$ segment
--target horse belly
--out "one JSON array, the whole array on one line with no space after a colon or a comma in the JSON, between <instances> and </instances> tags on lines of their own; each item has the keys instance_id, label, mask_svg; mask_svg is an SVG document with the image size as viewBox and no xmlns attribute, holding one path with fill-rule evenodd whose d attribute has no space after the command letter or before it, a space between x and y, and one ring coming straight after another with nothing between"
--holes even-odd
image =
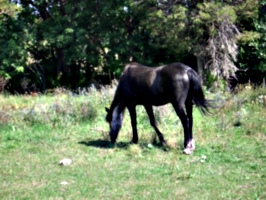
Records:
<instances>
[{"instance_id":1,"label":"horse belly","mask_svg":"<svg viewBox=\"0 0 266 200\"><path fill-rule=\"evenodd\" d=\"M168 103L169 103L170 100L169 99L166 95L162 95L154 94L147 92L149 93L137 95L136 98L136 103L140 105L144 105L144 104L157 106L164 105Z\"/></svg>"}]
</instances>

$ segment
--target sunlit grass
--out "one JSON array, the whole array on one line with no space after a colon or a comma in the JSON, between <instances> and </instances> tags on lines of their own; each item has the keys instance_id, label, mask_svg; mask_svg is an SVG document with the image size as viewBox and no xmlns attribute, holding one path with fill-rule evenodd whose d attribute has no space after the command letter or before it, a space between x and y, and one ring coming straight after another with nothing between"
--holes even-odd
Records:
<instances>
[{"instance_id":1,"label":"sunlit grass","mask_svg":"<svg viewBox=\"0 0 266 200\"><path fill-rule=\"evenodd\" d=\"M266 107L263 102L258 100L259 96L266 94L265 89L244 91L234 96L220 94L219 98L224 100L222 109L214 109L212 116L202 116L198 110L194 108L194 137L196 141L196 150L191 156L182 155L183 131L180 122L170 104L155 111L159 123L159 127L170 144L168 150L151 143L154 132L150 126L146 113L142 107L138 107L137 111L138 115L139 145L129 144L132 136L129 116L126 111L123 127L119 135L117 145L111 145L108 140L108 124L104 122L105 114L104 107L109 106L113 93L113 88L106 88L100 92L93 90L87 95L75 95L67 93L58 95L20 96L0 96L0 199L167 199L266 199L266 118L265 113ZM73 163L68 166L60 166L59 161L64 158L70 158Z\"/></svg>"}]
</instances>

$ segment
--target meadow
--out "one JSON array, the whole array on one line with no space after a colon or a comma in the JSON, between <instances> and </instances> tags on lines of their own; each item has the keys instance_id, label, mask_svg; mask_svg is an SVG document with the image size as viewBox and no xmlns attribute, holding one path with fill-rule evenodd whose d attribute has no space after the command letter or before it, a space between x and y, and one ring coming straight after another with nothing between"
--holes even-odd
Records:
<instances>
[{"instance_id":1,"label":"meadow","mask_svg":"<svg viewBox=\"0 0 266 200\"><path fill-rule=\"evenodd\" d=\"M266 88L244 89L237 94L219 93L214 94L206 92L208 98L213 99L220 108L212 109L212 114L208 116L202 116L198 109L194 108L194 137L196 141L196 149L192 155L187 156L182 153L183 131L179 120L170 105L155 108L155 113L160 129L164 134L168 142L167 150L152 140L155 134L142 107L137 108L138 117L139 145L129 144L132 136L129 116L126 111L123 127L120 132L116 146L109 143L108 125L105 121L105 108L110 105L114 91L114 87L107 87L98 92L95 88L75 94L59 89L44 95L13 95L4 94L0 95L0 199L150 199L266 199ZM58 164L64 157L73 160L70 165L64 166Z\"/></svg>"}]
</instances>

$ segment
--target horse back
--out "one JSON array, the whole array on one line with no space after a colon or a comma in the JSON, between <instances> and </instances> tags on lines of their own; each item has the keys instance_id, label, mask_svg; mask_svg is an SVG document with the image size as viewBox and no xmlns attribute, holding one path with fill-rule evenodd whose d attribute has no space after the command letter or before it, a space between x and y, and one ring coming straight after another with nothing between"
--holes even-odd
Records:
<instances>
[{"instance_id":1,"label":"horse back","mask_svg":"<svg viewBox=\"0 0 266 200\"><path fill-rule=\"evenodd\" d=\"M156 67L147 67L142 65L138 63L131 63L127 64L120 79L119 85L117 91L118 95L122 95L124 99L125 98L129 99L133 99L139 104L143 104L146 102L152 102L153 105L162 105L168 103L171 99L174 94L177 94L184 90L186 86L185 82L189 80L186 73L189 67L181 63L174 63L167 65Z\"/></svg>"}]
</instances>

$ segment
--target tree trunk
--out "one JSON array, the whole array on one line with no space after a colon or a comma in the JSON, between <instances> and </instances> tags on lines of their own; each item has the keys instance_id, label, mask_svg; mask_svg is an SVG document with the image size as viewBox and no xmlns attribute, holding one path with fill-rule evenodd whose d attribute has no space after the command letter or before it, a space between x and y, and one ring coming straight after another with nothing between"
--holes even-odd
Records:
<instances>
[{"instance_id":1,"label":"tree trunk","mask_svg":"<svg viewBox=\"0 0 266 200\"><path fill-rule=\"evenodd\" d=\"M197 55L196 58L197 56L197 69L199 76L201 80L201 83L203 83L204 77L203 73L204 75L204 61L201 56Z\"/></svg>"},{"instance_id":2,"label":"tree trunk","mask_svg":"<svg viewBox=\"0 0 266 200\"><path fill-rule=\"evenodd\" d=\"M60 75L61 76L59 80L60 84L63 85L67 85L65 86L69 85L69 70L67 65L65 64L64 59L64 52L62 48L56 48L56 55L57 53L56 58L57 63L56 70L56 74L55 74L57 79L58 79Z\"/></svg>"}]
</instances>

